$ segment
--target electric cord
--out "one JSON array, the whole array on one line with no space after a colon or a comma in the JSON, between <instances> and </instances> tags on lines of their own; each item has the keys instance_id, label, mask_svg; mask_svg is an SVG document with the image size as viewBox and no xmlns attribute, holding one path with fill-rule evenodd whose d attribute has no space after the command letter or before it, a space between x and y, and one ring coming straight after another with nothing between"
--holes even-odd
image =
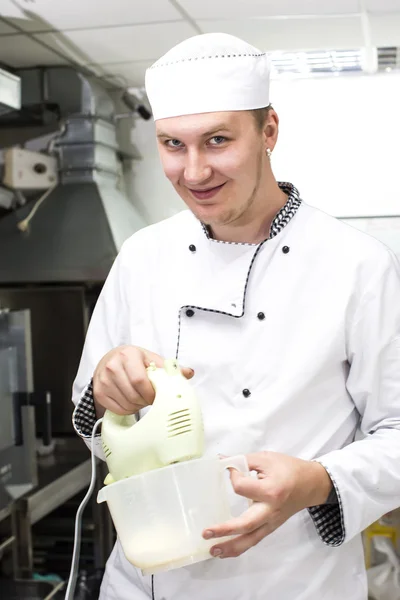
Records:
<instances>
[{"instance_id":1,"label":"electric cord","mask_svg":"<svg viewBox=\"0 0 400 600\"><path fill-rule=\"evenodd\" d=\"M37 200L34 206L27 217L17 223L17 226L20 231L24 232L28 231L30 222L31 222L35 214L41 205L44 201L57 186L58 182L55 183L55 184L46 190L44 194Z\"/></svg>"},{"instance_id":2,"label":"electric cord","mask_svg":"<svg viewBox=\"0 0 400 600\"><path fill-rule=\"evenodd\" d=\"M88 490L77 511L75 520L74 543L71 567L67 588L65 596L65 600L73 600L76 586L80 555L80 554L82 519L83 512L93 492L96 481L96 456L93 449L96 432L103 420L101 417L95 424L92 431L91 440L91 463L92 471L90 484Z\"/></svg>"}]
</instances>

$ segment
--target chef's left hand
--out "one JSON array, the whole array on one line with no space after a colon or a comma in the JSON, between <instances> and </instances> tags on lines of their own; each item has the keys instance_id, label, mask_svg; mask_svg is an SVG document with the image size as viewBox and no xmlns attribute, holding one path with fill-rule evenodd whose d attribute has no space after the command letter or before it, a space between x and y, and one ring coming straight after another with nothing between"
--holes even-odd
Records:
<instances>
[{"instance_id":1,"label":"chef's left hand","mask_svg":"<svg viewBox=\"0 0 400 600\"><path fill-rule=\"evenodd\" d=\"M240 516L221 524L212 526L202 534L205 539L216 538L233 535L238 537L211 547L211 555L223 558L239 556L258 543L265 537L274 531L293 515L306 508L325 503L332 488L332 482L324 467L317 462L307 461L275 452L260 452L245 456L250 470L257 472L258 480L231 469L231 482L236 493L253 501L252 505Z\"/></svg>"}]
</instances>

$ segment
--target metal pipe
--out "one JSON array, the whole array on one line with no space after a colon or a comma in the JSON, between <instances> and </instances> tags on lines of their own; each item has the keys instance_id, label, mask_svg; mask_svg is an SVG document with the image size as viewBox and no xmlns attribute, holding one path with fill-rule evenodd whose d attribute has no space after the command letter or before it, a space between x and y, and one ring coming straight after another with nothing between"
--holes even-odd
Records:
<instances>
[{"instance_id":1,"label":"metal pipe","mask_svg":"<svg viewBox=\"0 0 400 600\"><path fill-rule=\"evenodd\" d=\"M10 536L10 537L0 544L0 558L1 558L4 551L5 550L15 542L16 540L15 536Z\"/></svg>"},{"instance_id":2,"label":"metal pipe","mask_svg":"<svg viewBox=\"0 0 400 600\"><path fill-rule=\"evenodd\" d=\"M50 600L64 587L65 583L65 581L62 581L56 586L55 587L44 599L45 600Z\"/></svg>"}]
</instances>

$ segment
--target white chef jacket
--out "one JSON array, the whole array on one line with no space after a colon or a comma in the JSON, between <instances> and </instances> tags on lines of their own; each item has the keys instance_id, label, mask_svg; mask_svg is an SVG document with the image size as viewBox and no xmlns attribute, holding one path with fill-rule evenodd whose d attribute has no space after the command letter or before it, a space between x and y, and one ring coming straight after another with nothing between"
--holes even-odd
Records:
<instances>
[{"instance_id":1,"label":"white chef jacket","mask_svg":"<svg viewBox=\"0 0 400 600\"><path fill-rule=\"evenodd\" d=\"M303 510L239 558L214 559L152 577L144 576L126 560L118 541L107 564L100 600L325 600L367 600L367 588L360 532L369 524L400 505L400 266L390 250L373 238L297 200L296 188L279 184L290 193L288 204L281 212L277 228L275 219L269 240L257 245L220 242L210 238L205 229L188 210L134 234L124 245L108 277L92 317L74 389L75 425L83 436L83 422L93 422L94 413L88 402L91 388L88 383L99 360L108 350L122 344L140 345L165 357L177 357L181 365L195 369L192 381L203 408L207 455L232 455L268 450L322 462L333 480L339 504Z\"/></svg>"}]
</instances>

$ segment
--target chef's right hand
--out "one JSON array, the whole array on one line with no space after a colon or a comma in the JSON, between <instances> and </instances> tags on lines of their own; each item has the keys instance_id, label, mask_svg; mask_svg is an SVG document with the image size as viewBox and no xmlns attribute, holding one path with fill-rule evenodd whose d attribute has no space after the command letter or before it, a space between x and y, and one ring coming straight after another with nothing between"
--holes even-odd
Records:
<instances>
[{"instance_id":1,"label":"chef's right hand","mask_svg":"<svg viewBox=\"0 0 400 600\"><path fill-rule=\"evenodd\" d=\"M93 377L93 392L97 417L102 417L106 409L120 415L134 414L143 408L153 403L155 396L155 391L148 377L146 369L153 361L157 367L163 367L164 359L157 354L139 347L125 345L113 349L102 358L98 364ZM194 374L193 368L181 368L183 375L188 379L192 378Z\"/></svg>"}]
</instances>

